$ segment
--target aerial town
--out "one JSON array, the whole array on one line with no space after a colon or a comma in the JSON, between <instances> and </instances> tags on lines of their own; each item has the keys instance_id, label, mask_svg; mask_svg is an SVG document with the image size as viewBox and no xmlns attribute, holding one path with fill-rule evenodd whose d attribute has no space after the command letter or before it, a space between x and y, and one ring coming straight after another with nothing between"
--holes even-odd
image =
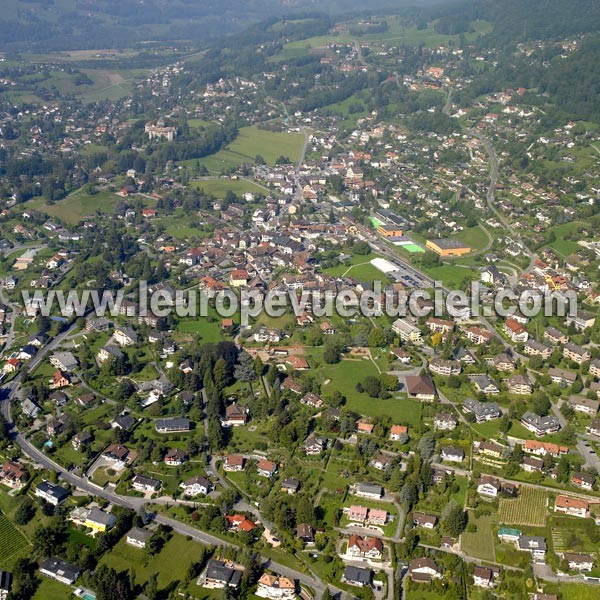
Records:
<instances>
[{"instance_id":1,"label":"aerial town","mask_svg":"<svg viewBox=\"0 0 600 600\"><path fill-rule=\"evenodd\" d=\"M600 596L600 289L600 115L596 102L565 95L583 92L563 73L585 67L600 47L596 29L535 36L511 45L500 37L501 16L471 20L463 33L447 33L444 17L417 25L410 16L377 14L336 20L314 17L276 21L197 54L166 50L146 63L147 55L0 52L0 599L291 598L576 600ZM422 313L326 314L312 299L325 294L368 293L380 304L386 296L436 289L468 299L439 307L427 296L417 302ZM225 313L220 298L275 293L309 298L300 311ZM113 311L78 306L75 297L88 289L122 297ZM202 316L186 311L190 289L210 298ZM145 309L141 286L161 298L161 309ZM499 299L526 298L509 315L497 310ZM112 61L121 61L123 75L102 80ZM549 298L552 309L568 303L568 312L531 310ZM46 310L45 300L55 292L65 299Z\"/></svg>"}]
</instances>

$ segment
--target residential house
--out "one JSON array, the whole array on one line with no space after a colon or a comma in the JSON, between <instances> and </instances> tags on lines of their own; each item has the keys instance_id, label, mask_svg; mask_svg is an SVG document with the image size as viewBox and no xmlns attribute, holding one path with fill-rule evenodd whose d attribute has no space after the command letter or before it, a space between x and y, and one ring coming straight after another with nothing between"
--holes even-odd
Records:
<instances>
[{"instance_id":1,"label":"residential house","mask_svg":"<svg viewBox=\"0 0 600 600\"><path fill-rule=\"evenodd\" d=\"M353 486L353 492L356 496L373 499L381 499L384 495L384 491L383 487L377 484L369 483L359 483Z\"/></svg>"},{"instance_id":2,"label":"residential house","mask_svg":"<svg viewBox=\"0 0 600 600\"><path fill-rule=\"evenodd\" d=\"M441 448L441 456L442 460L453 462L463 462L465 458L465 453L464 449L458 447L452 446L446 446Z\"/></svg>"},{"instance_id":3,"label":"residential house","mask_svg":"<svg viewBox=\"0 0 600 600\"><path fill-rule=\"evenodd\" d=\"M435 386L430 377L418 375L407 375L405 378L406 388L408 395L421 401L432 402L436 397L436 391Z\"/></svg>"},{"instance_id":4,"label":"residential house","mask_svg":"<svg viewBox=\"0 0 600 600\"><path fill-rule=\"evenodd\" d=\"M447 413L439 413L434 416L434 429L442 431L450 431L454 429L458 426L458 419L454 415Z\"/></svg>"},{"instance_id":5,"label":"residential house","mask_svg":"<svg viewBox=\"0 0 600 600\"><path fill-rule=\"evenodd\" d=\"M526 375L514 375L506 379L506 382L509 393L517 395L530 395L533 391L533 385L530 380Z\"/></svg>"},{"instance_id":6,"label":"residential house","mask_svg":"<svg viewBox=\"0 0 600 600\"><path fill-rule=\"evenodd\" d=\"M8 572L9 571L0 570L0 600L6 600L12 588L12 573Z\"/></svg>"},{"instance_id":7,"label":"residential house","mask_svg":"<svg viewBox=\"0 0 600 600\"><path fill-rule=\"evenodd\" d=\"M480 454L497 459L501 459L506 449L506 447L500 444L493 440L484 440L478 444L477 448L479 453Z\"/></svg>"},{"instance_id":8,"label":"residential house","mask_svg":"<svg viewBox=\"0 0 600 600\"><path fill-rule=\"evenodd\" d=\"M501 487L500 481L496 478L486 475L481 475L478 481L477 492L482 495L494 498L500 493Z\"/></svg>"},{"instance_id":9,"label":"residential house","mask_svg":"<svg viewBox=\"0 0 600 600\"><path fill-rule=\"evenodd\" d=\"M257 528L256 524L245 515L235 514L237 515L229 515L225 516L225 520L227 521L229 529L235 532L240 531L249 532Z\"/></svg>"},{"instance_id":10,"label":"residential house","mask_svg":"<svg viewBox=\"0 0 600 600\"><path fill-rule=\"evenodd\" d=\"M381 560L383 553L383 543L379 538L373 537L364 537L354 534L349 539L346 554L355 559L362 559Z\"/></svg>"},{"instance_id":11,"label":"residential house","mask_svg":"<svg viewBox=\"0 0 600 600\"><path fill-rule=\"evenodd\" d=\"M245 458L241 455L228 455L225 459L223 465L223 469L228 472L234 472L243 471L245 466Z\"/></svg>"},{"instance_id":12,"label":"residential house","mask_svg":"<svg viewBox=\"0 0 600 600\"><path fill-rule=\"evenodd\" d=\"M591 435L596 435L594 436L600 437L600 419L593 419L591 423L586 427L586 431Z\"/></svg>"},{"instance_id":13,"label":"residential house","mask_svg":"<svg viewBox=\"0 0 600 600\"><path fill-rule=\"evenodd\" d=\"M563 454L567 454L569 451L568 447L559 445L552 443L543 442L536 440L527 440L523 446L525 452L539 456L544 456L549 455L555 458L559 457Z\"/></svg>"},{"instance_id":14,"label":"residential house","mask_svg":"<svg viewBox=\"0 0 600 600\"><path fill-rule=\"evenodd\" d=\"M475 566L473 573L473 584L477 587L490 588L494 587L495 577L500 571L496 568L492 569L487 567L479 566Z\"/></svg>"},{"instance_id":15,"label":"residential house","mask_svg":"<svg viewBox=\"0 0 600 600\"><path fill-rule=\"evenodd\" d=\"M153 533L147 530L135 527L126 534L126 542L133 546L141 549L145 548L148 542L153 535Z\"/></svg>"},{"instance_id":16,"label":"residential house","mask_svg":"<svg viewBox=\"0 0 600 600\"><path fill-rule=\"evenodd\" d=\"M488 343L494 336L492 332L486 329L478 327L470 327L465 330L465 334L467 338L471 342L476 345L480 345Z\"/></svg>"},{"instance_id":17,"label":"residential house","mask_svg":"<svg viewBox=\"0 0 600 600\"><path fill-rule=\"evenodd\" d=\"M529 472L537 472L541 473L543 468L544 463L542 459L532 456L525 456L521 465L524 471Z\"/></svg>"},{"instance_id":18,"label":"residential house","mask_svg":"<svg viewBox=\"0 0 600 600\"><path fill-rule=\"evenodd\" d=\"M493 379L486 374L481 374L479 375L473 375L469 376L469 379L474 386L477 391L482 393L486 395L496 395L500 393L500 391Z\"/></svg>"},{"instance_id":19,"label":"residential house","mask_svg":"<svg viewBox=\"0 0 600 600\"><path fill-rule=\"evenodd\" d=\"M260 476L270 478L277 472L278 467L276 463L269 460L264 459L260 459L257 464L257 474Z\"/></svg>"},{"instance_id":20,"label":"residential house","mask_svg":"<svg viewBox=\"0 0 600 600\"><path fill-rule=\"evenodd\" d=\"M524 354L531 356L541 356L545 361L551 357L553 350L553 346L546 343L542 343L532 339L529 339L526 343L523 350Z\"/></svg>"},{"instance_id":21,"label":"residential house","mask_svg":"<svg viewBox=\"0 0 600 600\"><path fill-rule=\"evenodd\" d=\"M471 398L467 398L464 402L462 407L464 413L474 413L477 422L480 423L502 417L502 411L496 402L480 402L477 400Z\"/></svg>"},{"instance_id":22,"label":"residential house","mask_svg":"<svg viewBox=\"0 0 600 600\"><path fill-rule=\"evenodd\" d=\"M132 488L139 492L146 493L154 493L160 491L162 487L162 481L152 478L140 475L135 475L132 480Z\"/></svg>"},{"instance_id":23,"label":"residential house","mask_svg":"<svg viewBox=\"0 0 600 600\"><path fill-rule=\"evenodd\" d=\"M413 582L424 583L429 583L434 579L442 579L442 572L433 559L426 557L423 558L417 558L409 561L408 575Z\"/></svg>"},{"instance_id":24,"label":"residential house","mask_svg":"<svg viewBox=\"0 0 600 600\"><path fill-rule=\"evenodd\" d=\"M536 436L540 437L557 432L560 428L560 423L557 417L549 415L544 416L540 416L527 410L522 416L520 420L521 424L528 430L536 434Z\"/></svg>"},{"instance_id":25,"label":"residential house","mask_svg":"<svg viewBox=\"0 0 600 600\"><path fill-rule=\"evenodd\" d=\"M368 435L372 434L375 426L374 424L367 422L363 420L359 420L357 423L357 433L365 434Z\"/></svg>"},{"instance_id":26,"label":"residential house","mask_svg":"<svg viewBox=\"0 0 600 600\"><path fill-rule=\"evenodd\" d=\"M445 320L437 318L431 318L426 321L426 325L430 332L434 333L436 332L445 335L453 331L454 329L454 321L449 320Z\"/></svg>"},{"instance_id":27,"label":"residential house","mask_svg":"<svg viewBox=\"0 0 600 600\"><path fill-rule=\"evenodd\" d=\"M240 406L237 402L233 402L233 403L227 406L225 410L225 418L221 420L222 427L233 427L245 425L248 417L246 409Z\"/></svg>"},{"instance_id":28,"label":"residential house","mask_svg":"<svg viewBox=\"0 0 600 600\"><path fill-rule=\"evenodd\" d=\"M66 585L73 585L76 581L81 571L77 566L55 557L43 559L40 565L40 572L45 575L54 579Z\"/></svg>"},{"instance_id":29,"label":"residential house","mask_svg":"<svg viewBox=\"0 0 600 600\"><path fill-rule=\"evenodd\" d=\"M53 376L50 382L50 389L57 389L71 385L71 379L68 373L64 372L60 370L56 370L53 374Z\"/></svg>"},{"instance_id":30,"label":"residential house","mask_svg":"<svg viewBox=\"0 0 600 600\"><path fill-rule=\"evenodd\" d=\"M306 456L315 456L319 455L327 448L328 444L328 438L321 436L317 436L313 431L306 439L303 445Z\"/></svg>"},{"instance_id":31,"label":"residential house","mask_svg":"<svg viewBox=\"0 0 600 600\"><path fill-rule=\"evenodd\" d=\"M318 395L311 392L307 392L300 400L300 403L306 405L310 406L314 408L320 408L323 404L323 399Z\"/></svg>"},{"instance_id":32,"label":"residential house","mask_svg":"<svg viewBox=\"0 0 600 600\"><path fill-rule=\"evenodd\" d=\"M69 518L74 522L92 530L92 535L105 532L111 529L114 525L116 521L115 516L96 507L88 508L78 507L73 510Z\"/></svg>"},{"instance_id":33,"label":"residential house","mask_svg":"<svg viewBox=\"0 0 600 600\"><path fill-rule=\"evenodd\" d=\"M26 470L18 463L10 460L3 463L0 473L0 483L12 489L19 490L23 485L25 480Z\"/></svg>"},{"instance_id":34,"label":"residential house","mask_svg":"<svg viewBox=\"0 0 600 600\"><path fill-rule=\"evenodd\" d=\"M342 582L358 587L367 587L371 586L373 576L373 572L369 569L349 565L346 567L342 576Z\"/></svg>"},{"instance_id":35,"label":"residential house","mask_svg":"<svg viewBox=\"0 0 600 600\"><path fill-rule=\"evenodd\" d=\"M591 474L587 473L582 473L578 472L573 474L571 478L571 483L575 486L588 491L592 490L595 483L595 476Z\"/></svg>"},{"instance_id":36,"label":"residential house","mask_svg":"<svg viewBox=\"0 0 600 600\"><path fill-rule=\"evenodd\" d=\"M126 462L129 456L129 450L124 446L120 444L113 444L108 447L104 450L101 457L107 460L113 461L115 468L119 469L124 468Z\"/></svg>"},{"instance_id":37,"label":"residential house","mask_svg":"<svg viewBox=\"0 0 600 600\"><path fill-rule=\"evenodd\" d=\"M314 531L311 525L306 523L302 523L297 526L296 531L297 538L301 540L306 544L310 544L314 543Z\"/></svg>"},{"instance_id":38,"label":"residential house","mask_svg":"<svg viewBox=\"0 0 600 600\"><path fill-rule=\"evenodd\" d=\"M544 331L544 338L548 340L551 344L555 345L560 344L564 344L568 342L568 336L557 329L553 327L547 327Z\"/></svg>"},{"instance_id":39,"label":"residential house","mask_svg":"<svg viewBox=\"0 0 600 600\"><path fill-rule=\"evenodd\" d=\"M553 383L557 383L562 386L571 385L577 379L577 375L574 372L559 368L551 367L548 371L548 375Z\"/></svg>"},{"instance_id":40,"label":"residential house","mask_svg":"<svg viewBox=\"0 0 600 600\"><path fill-rule=\"evenodd\" d=\"M589 505L587 501L564 495L557 495L555 502L555 512L560 512L571 516L575 516L580 518L584 518L588 517Z\"/></svg>"},{"instance_id":41,"label":"residential house","mask_svg":"<svg viewBox=\"0 0 600 600\"><path fill-rule=\"evenodd\" d=\"M294 581L290 578L271 575L264 573L258 581L258 586L256 591L256 595L263 598L267 598L276 600L283 598L295 598L296 586Z\"/></svg>"},{"instance_id":42,"label":"residential house","mask_svg":"<svg viewBox=\"0 0 600 600\"><path fill-rule=\"evenodd\" d=\"M280 490L289 494L292 495L296 494L300 487L300 481L294 478L285 478L281 483Z\"/></svg>"},{"instance_id":43,"label":"residential house","mask_svg":"<svg viewBox=\"0 0 600 600\"><path fill-rule=\"evenodd\" d=\"M401 340L405 342L417 342L421 340L422 336L421 330L417 327L411 324L407 321L402 319L396 319L392 324L392 331L400 336Z\"/></svg>"},{"instance_id":44,"label":"residential house","mask_svg":"<svg viewBox=\"0 0 600 600\"><path fill-rule=\"evenodd\" d=\"M512 342L517 343L522 342L526 342L529 336L527 331L516 319L512 318L507 318L503 326L503 330L506 335L510 338Z\"/></svg>"},{"instance_id":45,"label":"residential house","mask_svg":"<svg viewBox=\"0 0 600 600\"><path fill-rule=\"evenodd\" d=\"M155 428L158 433L165 434L171 433L186 432L190 431L190 422L189 418L179 417L178 418L158 419L155 422Z\"/></svg>"},{"instance_id":46,"label":"residential house","mask_svg":"<svg viewBox=\"0 0 600 600\"><path fill-rule=\"evenodd\" d=\"M582 413L589 415L594 416L596 415L600 407L600 401L586 398L586 397L574 395L569 397L568 404L574 411Z\"/></svg>"},{"instance_id":47,"label":"residential house","mask_svg":"<svg viewBox=\"0 0 600 600\"><path fill-rule=\"evenodd\" d=\"M68 372L72 371L78 367L78 361L71 352L65 351L61 351L59 352L55 352L51 358L49 359L51 364L57 369L63 371Z\"/></svg>"},{"instance_id":48,"label":"residential house","mask_svg":"<svg viewBox=\"0 0 600 600\"><path fill-rule=\"evenodd\" d=\"M404 441L408 439L408 427L403 425L392 425L390 431L390 435L389 437L390 441Z\"/></svg>"},{"instance_id":49,"label":"residential house","mask_svg":"<svg viewBox=\"0 0 600 600\"><path fill-rule=\"evenodd\" d=\"M538 536L525 536L521 535L516 543L516 546L519 551L525 551L530 553L534 562L539 563L544 563L547 546L545 538Z\"/></svg>"},{"instance_id":50,"label":"residential house","mask_svg":"<svg viewBox=\"0 0 600 600\"><path fill-rule=\"evenodd\" d=\"M77 451L80 451L90 444L93 438L92 434L85 430L78 433L74 436L71 441L73 449Z\"/></svg>"},{"instance_id":51,"label":"residential house","mask_svg":"<svg viewBox=\"0 0 600 600\"><path fill-rule=\"evenodd\" d=\"M168 451L164 458L165 465L170 466L179 466L185 463L188 458L186 452L180 449L176 448Z\"/></svg>"},{"instance_id":52,"label":"residential house","mask_svg":"<svg viewBox=\"0 0 600 600\"><path fill-rule=\"evenodd\" d=\"M118 416L111 424L111 427L116 429L117 428L123 431L130 431L134 427L137 422L133 415L128 414Z\"/></svg>"},{"instance_id":53,"label":"residential house","mask_svg":"<svg viewBox=\"0 0 600 600\"><path fill-rule=\"evenodd\" d=\"M593 557L589 554L566 552L564 552L562 557L568 564L570 570L579 571L591 571L594 566L594 561Z\"/></svg>"},{"instance_id":54,"label":"residential house","mask_svg":"<svg viewBox=\"0 0 600 600\"><path fill-rule=\"evenodd\" d=\"M213 489L211 482L203 476L195 476L181 483L180 486L184 491L184 495L189 496L208 495Z\"/></svg>"},{"instance_id":55,"label":"residential house","mask_svg":"<svg viewBox=\"0 0 600 600\"><path fill-rule=\"evenodd\" d=\"M138 337L136 333L132 328L128 327L116 327L114 332L112 338L116 343L123 347L128 346L134 345L138 342Z\"/></svg>"},{"instance_id":56,"label":"residential house","mask_svg":"<svg viewBox=\"0 0 600 600\"><path fill-rule=\"evenodd\" d=\"M438 519L436 515L415 511L413 514L413 523L415 527L422 527L426 529L434 529L437 523Z\"/></svg>"},{"instance_id":57,"label":"residential house","mask_svg":"<svg viewBox=\"0 0 600 600\"><path fill-rule=\"evenodd\" d=\"M240 585L243 572L241 569L235 567L234 563L211 559L207 563L203 587L211 589L217 589L228 588L237 589Z\"/></svg>"},{"instance_id":58,"label":"residential house","mask_svg":"<svg viewBox=\"0 0 600 600\"><path fill-rule=\"evenodd\" d=\"M580 365L585 362L590 361L591 355L590 351L582 347L570 342L569 342L564 345L563 352L563 356L568 359L571 360Z\"/></svg>"},{"instance_id":59,"label":"residential house","mask_svg":"<svg viewBox=\"0 0 600 600\"><path fill-rule=\"evenodd\" d=\"M58 506L64 502L70 494L70 492L64 488L56 484L44 480L35 487L35 496L41 498L45 501L54 506Z\"/></svg>"},{"instance_id":60,"label":"residential house","mask_svg":"<svg viewBox=\"0 0 600 600\"><path fill-rule=\"evenodd\" d=\"M441 376L459 375L462 369L460 361L454 360L445 360L441 358L434 358L429 361L429 369L431 372Z\"/></svg>"}]
</instances>

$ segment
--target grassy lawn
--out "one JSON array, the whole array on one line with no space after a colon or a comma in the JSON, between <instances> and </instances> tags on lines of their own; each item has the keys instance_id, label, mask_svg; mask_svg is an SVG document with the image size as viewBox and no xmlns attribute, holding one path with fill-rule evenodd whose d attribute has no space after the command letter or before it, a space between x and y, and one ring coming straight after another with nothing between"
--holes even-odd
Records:
<instances>
[{"instance_id":1,"label":"grassy lawn","mask_svg":"<svg viewBox=\"0 0 600 600\"><path fill-rule=\"evenodd\" d=\"M218 179L210 179L195 181L190 185L192 187L203 190L205 194L209 194L221 199L224 198L229 190L241 197L246 191L258 195L264 195L269 192L262 187L244 179L233 180L226 178L220 178Z\"/></svg>"},{"instance_id":2,"label":"grassy lawn","mask_svg":"<svg viewBox=\"0 0 600 600\"><path fill-rule=\"evenodd\" d=\"M464 532L461 537L461 549L465 554L479 558L483 560L494 561L495 557L493 531L494 522L492 515L485 515L475 519L474 513L470 510L469 515L469 523L474 523L477 527L477 531L473 533Z\"/></svg>"},{"instance_id":3,"label":"grassy lawn","mask_svg":"<svg viewBox=\"0 0 600 600\"><path fill-rule=\"evenodd\" d=\"M75 224L88 216L94 215L98 212L109 214L113 212L114 207L120 199L114 192L106 191L102 191L92 195L86 193L80 188L65 198L52 205L47 205L43 199L36 199L27 203L28 207L39 210L63 221L69 224Z\"/></svg>"},{"instance_id":4,"label":"grassy lawn","mask_svg":"<svg viewBox=\"0 0 600 600\"><path fill-rule=\"evenodd\" d=\"M370 261L380 256L374 253L370 253L366 255L353 255L345 262L329 268L324 271L333 277L337 277L346 274L350 277L357 277L354 273L354 267L361 265L370 265Z\"/></svg>"},{"instance_id":5,"label":"grassy lawn","mask_svg":"<svg viewBox=\"0 0 600 600\"><path fill-rule=\"evenodd\" d=\"M144 550L131 547L123 539L108 553L103 556L101 563L112 567L118 571L133 569L135 571L137 584L144 584L154 572L158 574L158 584L161 589L175 582L182 582L191 563L199 560L203 554L202 546L197 542L187 539L181 535L175 534L164 547L160 553L153 557L148 556Z\"/></svg>"},{"instance_id":6,"label":"grassy lawn","mask_svg":"<svg viewBox=\"0 0 600 600\"><path fill-rule=\"evenodd\" d=\"M42 577L41 582L32 600L67 600L73 597L72 594L72 588L59 582L47 577Z\"/></svg>"},{"instance_id":7,"label":"grassy lawn","mask_svg":"<svg viewBox=\"0 0 600 600\"><path fill-rule=\"evenodd\" d=\"M445 265L434 267L422 267L423 271L435 280L441 281L444 285L444 286L452 289L457 288L461 288L462 284L465 280L471 280L473 273L472 269L450 264L443 264Z\"/></svg>"},{"instance_id":8,"label":"grassy lawn","mask_svg":"<svg viewBox=\"0 0 600 600\"><path fill-rule=\"evenodd\" d=\"M588 600L594 595L595 588L582 584L572 584L561 584L560 587L561 596L562 600Z\"/></svg>"},{"instance_id":9,"label":"grassy lawn","mask_svg":"<svg viewBox=\"0 0 600 600\"><path fill-rule=\"evenodd\" d=\"M211 156L202 159L198 162L214 173L219 173L223 169L229 170L238 166L243 163L253 163L257 155L262 156L266 163L273 166L278 158L283 155L295 162L299 160L304 142L304 136L296 133L274 132L260 129L254 125L249 127L241 128L238 137L226 148ZM196 163L188 160L188 164Z\"/></svg>"},{"instance_id":10,"label":"grassy lawn","mask_svg":"<svg viewBox=\"0 0 600 600\"><path fill-rule=\"evenodd\" d=\"M193 319L181 320L176 327L176 331L181 334L189 335L190 334L197 335L201 338L202 342L216 342L221 341L224 337L220 329L220 319L215 321L209 320L208 317L202 317L200 316Z\"/></svg>"},{"instance_id":11,"label":"grassy lawn","mask_svg":"<svg viewBox=\"0 0 600 600\"><path fill-rule=\"evenodd\" d=\"M103 486L110 482L116 482L120 479L121 473L117 471L113 476L108 471L111 467L100 467L95 470L92 478L95 483L99 485Z\"/></svg>"},{"instance_id":12,"label":"grassy lawn","mask_svg":"<svg viewBox=\"0 0 600 600\"><path fill-rule=\"evenodd\" d=\"M567 240L563 239L565 235L576 231L583 224L576 222L571 222L553 227L552 230L556 238L554 242L547 245L565 257L575 252L580 248L576 242L576 241Z\"/></svg>"},{"instance_id":13,"label":"grassy lawn","mask_svg":"<svg viewBox=\"0 0 600 600\"><path fill-rule=\"evenodd\" d=\"M350 266L344 265L340 265L327 270L327 272L333 276L339 276L343 275L362 282L382 281L382 285L386 284L389 280L385 274L373 265L370 263L370 259L364 259L367 257L353 257L356 258L361 258L364 260Z\"/></svg>"},{"instance_id":14,"label":"grassy lawn","mask_svg":"<svg viewBox=\"0 0 600 600\"><path fill-rule=\"evenodd\" d=\"M389 416L394 423L403 424L407 424L412 427L416 427L420 423L421 417L421 404L416 400L403 397L384 399L375 399L371 398L366 394L359 394L354 391L354 397L348 399L346 404L348 408L362 415L374 417L380 416L384 417Z\"/></svg>"},{"instance_id":15,"label":"grassy lawn","mask_svg":"<svg viewBox=\"0 0 600 600\"><path fill-rule=\"evenodd\" d=\"M477 227L466 228L455 236L455 238L470 245L472 251L477 251L482 249L488 244L488 237L485 232L480 226L475 226Z\"/></svg>"}]
</instances>

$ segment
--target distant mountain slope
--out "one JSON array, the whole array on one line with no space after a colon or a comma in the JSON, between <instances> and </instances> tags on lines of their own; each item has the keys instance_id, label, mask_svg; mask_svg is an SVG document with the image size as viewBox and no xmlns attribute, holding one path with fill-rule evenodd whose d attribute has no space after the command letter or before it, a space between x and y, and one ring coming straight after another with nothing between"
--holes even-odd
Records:
<instances>
[{"instance_id":1,"label":"distant mountain slope","mask_svg":"<svg viewBox=\"0 0 600 600\"><path fill-rule=\"evenodd\" d=\"M460 33L461 28L478 19L488 21L493 24L493 32L481 39L482 43L492 46L538 39L556 38L600 31L600 2L596 0L469 0L465 3L432 8L429 13L431 17L440 17L436 27L444 33Z\"/></svg>"},{"instance_id":2,"label":"distant mountain slope","mask_svg":"<svg viewBox=\"0 0 600 600\"><path fill-rule=\"evenodd\" d=\"M198 41L216 39L224 35L243 30L253 23L268 17L279 16L296 12L317 11L332 13L366 8L362 0L143 0L24 0L0 0L0 49L18 48L41 51L50 50L129 47L137 43L155 40L173 42L184 40ZM423 0L371 0L368 10L392 5L399 8L411 4L422 4ZM425 0L429 3L437 0Z\"/></svg>"}]
</instances>

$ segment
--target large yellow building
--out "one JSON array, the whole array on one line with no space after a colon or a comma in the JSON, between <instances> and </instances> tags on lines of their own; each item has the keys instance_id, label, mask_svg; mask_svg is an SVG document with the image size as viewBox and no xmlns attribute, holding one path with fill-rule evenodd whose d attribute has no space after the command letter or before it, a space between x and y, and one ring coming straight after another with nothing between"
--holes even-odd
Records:
<instances>
[{"instance_id":1,"label":"large yellow building","mask_svg":"<svg viewBox=\"0 0 600 600\"><path fill-rule=\"evenodd\" d=\"M426 243L426 248L431 250L437 254L444 257L462 256L471 252L471 247L464 243L454 238L447 238L443 239L428 240Z\"/></svg>"},{"instance_id":2,"label":"large yellow building","mask_svg":"<svg viewBox=\"0 0 600 600\"><path fill-rule=\"evenodd\" d=\"M381 235L385 237L401 237L403 234L403 229L394 224L388 223L382 223L380 222L377 228L377 232Z\"/></svg>"}]
</instances>

